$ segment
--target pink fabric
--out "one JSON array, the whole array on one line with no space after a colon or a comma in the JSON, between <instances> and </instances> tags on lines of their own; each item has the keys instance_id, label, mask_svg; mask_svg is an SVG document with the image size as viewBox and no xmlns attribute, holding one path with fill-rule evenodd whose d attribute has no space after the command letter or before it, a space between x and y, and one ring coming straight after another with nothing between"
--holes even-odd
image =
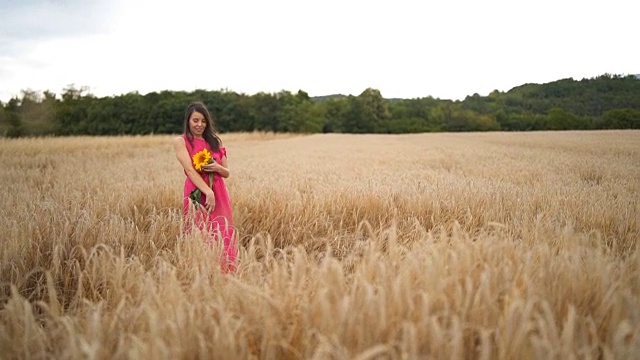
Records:
<instances>
[{"instance_id":1,"label":"pink fabric","mask_svg":"<svg viewBox=\"0 0 640 360\"><path fill-rule=\"evenodd\" d=\"M184 188L184 201L183 205L184 225L185 233L190 233L192 224L196 225L200 230L205 230L210 233L208 244L213 246L213 241L217 241L222 238L224 242L224 253L222 254L221 267L224 272L235 270L238 251L233 220L231 203L225 182L223 177L216 173L213 174L213 184L212 188L215 196L215 206L213 211L208 214L190 205L189 194L197 188L189 177L186 178ZM220 163L223 157L226 157L226 148L222 147L217 151L213 151L204 139L193 139L193 148L184 134L183 136L187 149L191 158L206 147L215 161ZM201 176L204 181L211 186L209 182L209 173L202 171ZM200 200L201 204L205 203L206 198L203 193Z\"/></svg>"}]
</instances>

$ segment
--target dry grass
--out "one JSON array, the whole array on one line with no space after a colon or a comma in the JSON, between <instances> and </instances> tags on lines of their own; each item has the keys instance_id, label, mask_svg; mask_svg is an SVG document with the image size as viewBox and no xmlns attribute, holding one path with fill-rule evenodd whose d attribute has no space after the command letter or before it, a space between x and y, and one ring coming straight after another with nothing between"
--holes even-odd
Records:
<instances>
[{"instance_id":1,"label":"dry grass","mask_svg":"<svg viewBox=\"0 0 640 360\"><path fill-rule=\"evenodd\" d=\"M239 272L232 276L220 274L214 252L203 247L200 235L179 236L183 177L167 136L0 140L0 359L76 358L363 359L373 358L406 359L631 359L640 356L640 161L640 132L636 131L390 135L323 135L286 137L269 134L225 134L232 174L228 182L242 244Z\"/></svg>"}]
</instances>

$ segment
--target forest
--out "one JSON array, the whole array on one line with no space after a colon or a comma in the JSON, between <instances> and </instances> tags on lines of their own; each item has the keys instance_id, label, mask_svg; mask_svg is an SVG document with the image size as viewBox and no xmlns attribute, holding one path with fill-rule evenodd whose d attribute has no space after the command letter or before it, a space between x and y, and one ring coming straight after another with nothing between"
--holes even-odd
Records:
<instances>
[{"instance_id":1,"label":"forest","mask_svg":"<svg viewBox=\"0 0 640 360\"><path fill-rule=\"evenodd\" d=\"M285 90L275 93L260 92L252 95L225 90L163 91L144 94L133 92L116 96L98 97L92 95L87 87L67 86L60 95L50 91L21 90L21 94L0 105L0 137L68 136L73 135L132 135L181 133L185 108L191 101L202 101L207 105L215 118L217 130L221 132L249 132L253 131L303 133L396 133L504 131L627 129L640 129L640 78L636 75L603 74L595 77L576 80L569 78L543 84L524 84L504 92L496 90L485 96L477 94L469 95L463 100L451 100L428 97L408 99L386 99L378 89L368 88L357 96L340 94L312 97L303 90L293 93Z\"/></svg>"}]
</instances>

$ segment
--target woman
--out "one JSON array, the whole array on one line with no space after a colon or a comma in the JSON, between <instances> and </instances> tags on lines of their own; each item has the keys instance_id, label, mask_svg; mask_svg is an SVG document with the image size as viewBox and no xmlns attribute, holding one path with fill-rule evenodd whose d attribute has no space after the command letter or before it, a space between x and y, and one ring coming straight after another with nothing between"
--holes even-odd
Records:
<instances>
[{"instance_id":1,"label":"woman","mask_svg":"<svg viewBox=\"0 0 640 360\"><path fill-rule=\"evenodd\" d=\"M224 251L221 264L223 272L235 270L237 251L230 198L224 181L230 174L226 153L226 149L214 128L213 120L206 106L200 102L193 102L186 109L183 128L183 134L174 139L174 147L177 159L182 166L187 177L185 181L184 190L183 216L185 233L189 233L194 225L210 234L209 245L221 238L224 242ZM212 162L201 167L199 172L194 164L194 156L205 149L210 153Z\"/></svg>"}]
</instances>

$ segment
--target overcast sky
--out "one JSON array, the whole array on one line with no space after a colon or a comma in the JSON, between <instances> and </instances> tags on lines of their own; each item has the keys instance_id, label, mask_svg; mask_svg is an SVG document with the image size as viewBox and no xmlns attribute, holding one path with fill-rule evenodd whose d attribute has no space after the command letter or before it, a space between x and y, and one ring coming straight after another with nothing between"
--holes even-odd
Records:
<instances>
[{"instance_id":1,"label":"overcast sky","mask_svg":"<svg viewBox=\"0 0 640 360\"><path fill-rule=\"evenodd\" d=\"M175 0L166 2L147 0L0 0L0 100L4 102L24 89L61 93L67 85L86 86L95 96L112 96L134 91L142 93L166 90L223 89L251 95L261 91L268 92L305 90L312 96L340 93L357 95L368 87L379 89L384 97L416 98L430 96L449 99L461 99L474 93L486 95L495 89L503 91L525 83L542 83L569 77L579 79L605 74L640 74L640 48L637 23L640 1L624 0L590 1L541 0L531 1L504 0L382 1L330 0L317 1L293 0Z\"/></svg>"}]
</instances>

